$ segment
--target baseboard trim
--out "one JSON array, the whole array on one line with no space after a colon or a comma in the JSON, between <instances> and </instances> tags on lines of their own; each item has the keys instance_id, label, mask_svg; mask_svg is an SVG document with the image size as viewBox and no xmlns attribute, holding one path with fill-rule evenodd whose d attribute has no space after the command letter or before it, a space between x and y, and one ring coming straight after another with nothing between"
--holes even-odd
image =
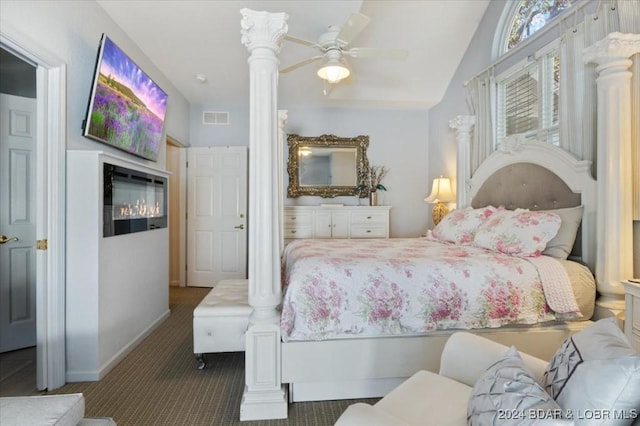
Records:
<instances>
[{"instance_id":1,"label":"baseboard trim","mask_svg":"<svg viewBox=\"0 0 640 426\"><path fill-rule=\"evenodd\" d=\"M98 370L94 370L79 372L67 371L66 378L66 382L98 381L105 377L108 372L110 371L162 323L170 316L170 310L168 309L154 321L105 363Z\"/></svg>"},{"instance_id":2,"label":"baseboard trim","mask_svg":"<svg viewBox=\"0 0 640 426\"><path fill-rule=\"evenodd\" d=\"M170 311L168 308L160 317L153 322L127 345L124 347L102 366L99 370L98 375L100 380L137 346L161 324L170 316Z\"/></svg>"}]
</instances>

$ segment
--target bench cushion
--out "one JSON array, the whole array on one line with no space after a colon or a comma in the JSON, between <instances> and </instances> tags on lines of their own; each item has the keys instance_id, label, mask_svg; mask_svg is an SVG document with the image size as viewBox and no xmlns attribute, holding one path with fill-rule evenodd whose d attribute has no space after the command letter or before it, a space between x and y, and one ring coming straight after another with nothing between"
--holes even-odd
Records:
<instances>
[{"instance_id":1,"label":"bench cushion","mask_svg":"<svg viewBox=\"0 0 640 426\"><path fill-rule=\"evenodd\" d=\"M222 280L215 286L194 310L193 325L194 353L198 354L209 353L245 351L245 335L252 309L248 302L248 280Z\"/></svg>"},{"instance_id":2,"label":"bench cushion","mask_svg":"<svg viewBox=\"0 0 640 426\"><path fill-rule=\"evenodd\" d=\"M222 280L211 290L194 310L194 318L199 317L232 316L236 315L248 317L251 313L252 309L248 302L248 280Z\"/></svg>"}]
</instances>

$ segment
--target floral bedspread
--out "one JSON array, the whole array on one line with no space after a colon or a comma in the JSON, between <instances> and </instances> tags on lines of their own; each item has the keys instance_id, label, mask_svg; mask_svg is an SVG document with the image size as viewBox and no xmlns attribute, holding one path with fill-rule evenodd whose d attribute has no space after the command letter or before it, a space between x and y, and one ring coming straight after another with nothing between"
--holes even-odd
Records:
<instances>
[{"instance_id":1,"label":"floral bedspread","mask_svg":"<svg viewBox=\"0 0 640 426\"><path fill-rule=\"evenodd\" d=\"M557 319L578 318L580 314L564 267L556 260L543 256L536 258L521 258L471 246L454 245L421 238L402 239L300 240L290 243L285 250L282 274L284 289L281 320L283 340L318 340L348 335L370 336L425 333L432 330L457 328L462 329L497 327L509 323L530 324Z\"/></svg>"}]
</instances>

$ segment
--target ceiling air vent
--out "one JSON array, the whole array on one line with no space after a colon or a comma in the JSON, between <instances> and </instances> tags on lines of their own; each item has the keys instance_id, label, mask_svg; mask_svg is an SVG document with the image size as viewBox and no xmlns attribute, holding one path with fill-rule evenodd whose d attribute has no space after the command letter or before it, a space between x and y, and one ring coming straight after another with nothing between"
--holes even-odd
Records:
<instances>
[{"instance_id":1,"label":"ceiling air vent","mask_svg":"<svg viewBox=\"0 0 640 426\"><path fill-rule=\"evenodd\" d=\"M227 112L207 111L203 111L203 124L210 125L229 125L229 113Z\"/></svg>"}]
</instances>

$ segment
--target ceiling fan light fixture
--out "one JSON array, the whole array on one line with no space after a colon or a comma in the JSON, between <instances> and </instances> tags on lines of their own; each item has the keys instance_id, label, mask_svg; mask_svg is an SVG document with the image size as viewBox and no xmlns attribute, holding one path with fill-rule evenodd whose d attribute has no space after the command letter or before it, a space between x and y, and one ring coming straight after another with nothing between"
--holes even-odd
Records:
<instances>
[{"instance_id":1,"label":"ceiling fan light fixture","mask_svg":"<svg viewBox=\"0 0 640 426\"><path fill-rule=\"evenodd\" d=\"M341 61L337 59L329 59L317 72L318 77L328 81L330 83L337 83L342 80L346 78L350 75L350 71L348 67Z\"/></svg>"}]
</instances>

